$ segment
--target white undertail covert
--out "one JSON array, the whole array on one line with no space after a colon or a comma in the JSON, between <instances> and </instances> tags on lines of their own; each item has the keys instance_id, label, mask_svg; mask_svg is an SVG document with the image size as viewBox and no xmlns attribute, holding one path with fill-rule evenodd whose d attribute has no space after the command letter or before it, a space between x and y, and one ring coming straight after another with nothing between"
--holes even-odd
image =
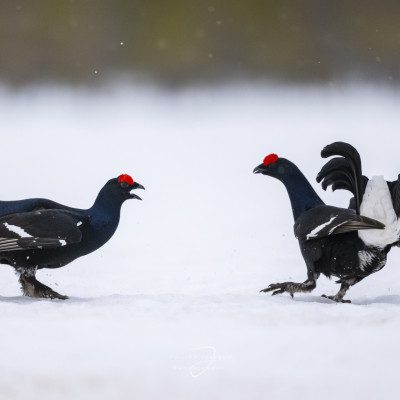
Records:
<instances>
[{"instance_id":1,"label":"white undertail covert","mask_svg":"<svg viewBox=\"0 0 400 400\"><path fill-rule=\"evenodd\" d=\"M376 229L362 230L358 231L359 237L368 245L382 248L397 241L399 236L400 228L400 224L395 213L388 185L382 176L375 176L368 181L360 208L360 213L361 215L375 219L385 224L385 230L374 230Z\"/></svg>"}]
</instances>

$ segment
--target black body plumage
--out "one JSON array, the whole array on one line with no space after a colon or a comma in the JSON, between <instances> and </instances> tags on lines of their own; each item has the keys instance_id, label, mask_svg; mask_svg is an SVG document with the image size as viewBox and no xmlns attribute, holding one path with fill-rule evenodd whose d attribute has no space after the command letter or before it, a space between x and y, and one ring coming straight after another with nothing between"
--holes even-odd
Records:
<instances>
[{"instance_id":1,"label":"black body plumage","mask_svg":"<svg viewBox=\"0 0 400 400\"><path fill-rule=\"evenodd\" d=\"M113 235L119 224L121 204L126 200L140 197L130 192L134 189L145 188L128 177L129 182L116 178L109 180L99 193L92 207L88 209L78 209L65 206L47 199L29 199L17 201L0 201L0 263L12 266L20 273L20 281L24 294L33 297L46 297L64 299L68 297L60 295L36 280L35 275L37 269L48 268L58 268L66 265L77 258L91 253L107 242Z\"/></svg>"},{"instance_id":2,"label":"black body plumage","mask_svg":"<svg viewBox=\"0 0 400 400\"><path fill-rule=\"evenodd\" d=\"M377 255L375 250L367 247L358 236L358 230L367 229L383 229L384 225L378 221L357 214L354 210L346 209L325 205L316 193L308 181L295 164L285 158L278 158L276 162L262 164L255 168L254 173L261 173L278 179L285 185L291 202L294 219L294 232L299 242L301 252L307 267L307 280L302 283L288 282L273 284L261 291L266 292L273 291L272 295L287 292L292 295L297 292L311 292L316 286L316 281L321 273L329 277L333 276L339 278L338 282L342 285L337 295L328 297L336 301L344 302L343 297L349 287L385 265L386 259L386 251L380 251ZM373 260L369 265L369 270L363 265L363 259ZM351 177L355 181L356 177Z\"/></svg>"}]
</instances>

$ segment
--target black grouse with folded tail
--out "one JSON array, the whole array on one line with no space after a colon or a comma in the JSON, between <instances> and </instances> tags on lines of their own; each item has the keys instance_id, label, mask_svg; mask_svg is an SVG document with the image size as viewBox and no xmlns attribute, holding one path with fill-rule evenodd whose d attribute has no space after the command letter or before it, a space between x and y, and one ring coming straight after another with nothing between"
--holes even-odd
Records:
<instances>
[{"instance_id":1,"label":"black grouse with folded tail","mask_svg":"<svg viewBox=\"0 0 400 400\"><path fill-rule=\"evenodd\" d=\"M14 201L0 201L0 263L12 266L20 274L19 281L24 294L31 297L67 299L67 296L61 295L37 280L35 276L37 269L62 267L79 257L89 254L105 244L113 235L119 224L121 206L126 199L141 199L132 190L145 188L134 180L128 175L124 174L108 181L100 191L92 207L88 209L79 209L68 207L50 200L37 198Z\"/></svg>"},{"instance_id":2,"label":"black grouse with folded tail","mask_svg":"<svg viewBox=\"0 0 400 400\"><path fill-rule=\"evenodd\" d=\"M311 292L316 286L316 281L321 273L328 277L334 276L340 279L336 282L341 284L340 289L335 296L324 296L338 302L350 302L343 299L348 288L385 265L387 252L391 248L378 249L363 242L358 235L359 230L383 230L386 226L378 221L361 215L354 210L341 208L325 205L297 166L289 160L271 154L265 158L263 163L254 169L253 173L259 173L273 177L281 181L286 187L291 203L294 220L294 233L299 242L300 247L307 269L307 278L303 283L289 282L271 284L261 292L270 292L274 295L286 292L292 296L298 292Z\"/></svg>"}]
</instances>

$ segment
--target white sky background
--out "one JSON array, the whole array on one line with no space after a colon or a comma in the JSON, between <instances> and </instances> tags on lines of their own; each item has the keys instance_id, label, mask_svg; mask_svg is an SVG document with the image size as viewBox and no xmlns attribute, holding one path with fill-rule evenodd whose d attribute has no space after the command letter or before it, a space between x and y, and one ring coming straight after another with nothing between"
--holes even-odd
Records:
<instances>
[{"instance_id":1,"label":"white sky background","mask_svg":"<svg viewBox=\"0 0 400 400\"><path fill-rule=\"evenodd\" d=\"M336 140L348 141L360 151L365 175L383 175L389 180L396 179L399 172L400 91L370 86L338 87L280 87L261 84L169 91L134 85L123 85L94 90L47 87L13 91L0 87L0 130L2 151L0 174L2 200L44 197L72 206L89 208L105 181L126 172L147 189L138 193L144 200L124 203L119 229L110 242L98 251L59 270L41 270L37 277L71 299L65 303L22 299L16 277L9 266L0 266L0 313L4 328L0 334L0 392L20 399L29 391L45 398L60 394L106 398L107 393L134 394L152 398L178 398L184 392L195 398L243 398L291 398L301 390L309 398L334 398L343 392L373 399L376 393L394 395L396 378L392 373L397 368L400 291L400 248L390 252L386 268L350 289L347 296L354 304L338 306L320 298L321 293L334 294L339 286L321 277L316 290L309 295L271 297L257 292L271 283L288 280L303 281L307 272L293 235L293 221L287 193L280 182L251 172L272 151L295 162L327 204L347 207L349 193L320 191L314 177L325 162L320 157L321 148ZM204 361L203 352L217 352L213 362L197 379L191 376L193 364ZM377 378L384 388L372 380L372 366L380 371L382 363L392 370L389 374L383 367ZM26 377L23 384L16 385L22 370Z\"/></svg>"}]
</instances>

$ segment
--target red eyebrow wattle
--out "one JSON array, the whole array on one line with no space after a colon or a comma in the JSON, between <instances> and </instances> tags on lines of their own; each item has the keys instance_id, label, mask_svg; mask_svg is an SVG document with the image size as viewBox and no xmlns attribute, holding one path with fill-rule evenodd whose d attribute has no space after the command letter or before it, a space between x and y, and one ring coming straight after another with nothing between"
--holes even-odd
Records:
<instances>
[{"instance_id":1,"label":"red eyebrow wattle","mask_svg":"<svg viewBox=\"0 0 400 400\"><path fill-rule=\"evenodd\" d=\"M119 182L126 182L130 184L131 185L135 184L133 179L130 175L124 174L123 174L119 176L118 179Z\"/></svg>"},{"instance_id":2,"label":"red eyebrow wattle","mask_svg":"<svg viewBox=\"0 0 400 400\"><path fill-rule=\"evenodd\" d=\"M266 156L263 162L264 165L268 165L268 164L276 162L278 160L278 156L275 154L268 154L270 155Z\"/></svg>"}]
</instances>

